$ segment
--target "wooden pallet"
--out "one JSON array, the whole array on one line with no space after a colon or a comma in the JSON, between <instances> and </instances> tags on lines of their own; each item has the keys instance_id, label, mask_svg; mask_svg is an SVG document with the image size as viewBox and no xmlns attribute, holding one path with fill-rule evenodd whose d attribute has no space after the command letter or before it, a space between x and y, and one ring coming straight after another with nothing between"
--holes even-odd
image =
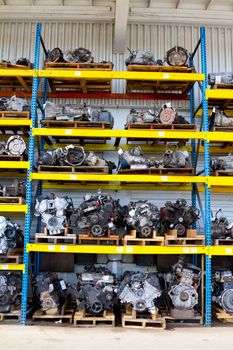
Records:
<instances>
[{"instance_id":1,"label":"wooden pallet","mask_svg":"<svg viewBox=\"0 0 233 350\"><path fill-rule=\"evenodd\" d=\"M101 174L108 174L109 172L109 167L107 166L57 166L39 165L38 168L38 173L66 173L71 174L69 173L76 174L82 173Z\"/></svg>"},{"instance_id":2,"label":"wooden pallet","mask_svg":"<svg viewBox=\"0 0 233 350\"><path fill-rule=\"evenodd\" d=\"M47 228L44 228L44 232L42 233L36 233L35 236L35 243L43 243L62 244L62 243L75 245L77 241L77 237L76 234L70 234L68 228L65 228L64 233L61 235L49 235L49 230L48 232Z\"/></svg>"},{"instance_id":3,"label":"wooden pallet","mask_svg":"<svg viewBox=\"0 0 233 350\"><path fill-rule=\"evenodd\" d=\"M133 129L141 129L164 130L183 130L185 131L196 130L196 125L192 124L154 124L132 123L128 123L126 129L130 130Z\"/></svg>"},{"instance_id":4,"label":"wooden pallet","mask_svg":"<svg viewBox=\"0 0 233 350\"><path fill-rule=\"evenodd\" d=\"M233 176L233 169L232 171L228 170L218 170L216 171L215 172L215 176Z\"/></svg>"},{"instance_id":5,"label":"wooden pallet","mask_svg":"<svg viewBox=\"0 0 233 350\"><path fill-rule=\"evenodd\" d=\"M23 204L25 203L25 199L22 197L1 197L0 195L0 207L1 209L1 204Z\"/></svg>"},{"instance_id":6,"label":"wooden pallet","mask_svg":"<svg viewBox=\"0 0 233 350\"><path fill-rule=\"evenodd\" d=\"M226 132L233 132L233 127L228 127L218 126L214 126L213 129L213 131Z\"/></svg>"},{"instance_id":7,"label":"wooden pallet","mask_svg":"<svg viewBox=\"0 0 233 350\"><path fill-rule=\"evenodd\" d=\"M154 175L164 175L162 174L168 175L170 174L179 176L180 175L194 175L194 168L145 168L141 169L140 168L136 169L130 169L118 170L119 174L135 174Z\"/></svg>"},{"instance_id":8,"label":"wooden pallet","mask_svg":"<svg viewBox=\"0 0 233 350\"><path fill-rule=\"evenodd\" d=\"M162 237L156 236L156 231L154 231L152 237L150 238L139 238L137 233L136 230L131 230L130 233L130 235L125 235L122 239L123 246L124 245L137 245L144 246L148 245L157 246L163 246L164 244L164 237Z\"/></svg>"},{"instance_id":9,"label":"wooden pallet","mask_svg":"<svg viewBox=\"0 0 233 350\"><path fill-rule=\"evenodd\" d=\"M21 162L19 161L23 161L25 160L23 156L16 156L4 155L0 155L0 161L17 161Z\"/></svg>"},{"instance_id":10,"label":"wooden pallet","mask_svg":"<svg viewBox=\"0 0 233 350\"><path fill-rule=\"evenodd\" d=\"M213 314L218 320L225 324L226 323L233 323L233 314L228 313L218 306L214 304L212 306Z\"/></svg>"},{"instance_id":11,"label":"wooden pallet","mask_svg":"<svg viewBox=\"0 0 233 350\"><path fill-rule=\"evenodd\" d=\"M79 70L85 70L104 71L112 71L113 66L112 63L77 63L59 62L45 62L45 69L52 69Z\"/></svg>"},{"instance_id":12,"label":"wooden pallet","mask_svg":"<svg viewBox=\"0 0 233 350\"><path fill-rule=\"evenodd\" d=\"M9 76L8 76L1 76L0 79L0 89L5 90L17 90L31 92L32 86L32 77ZM13 69L28 70L31 68L22 65L18 65L4 62L0 62L0 69L8 69L6 70Z\"/></svg>"},{"instance_id":13,"label":"wooden pallet","mask_svg":"<svg viewBox=\"0 0 233 350\"><path fill-rule=\"evenodd\" d=\"M23 248L9 248L7 252L7 254L1 254L0 257L0 264L22 264L23 260Z\"/></svg>"},{"instance_id":14,"label":"wooden pallet","mask_svg":"<svg viewBox=\"0 0 233 350\"><path fill-rule=\"evenodd\" d=\"M186 246L193 245L191 246L196 245L201 246L205 245L205 236L203 235L198 235L196 230L190 230L192 229L188 230L187 229L186 236L184 237L178 237L177 234L177 230L172 230L165 234L165 246L178 245L184 245Z\"/></svg>"},{"instance_id":15,"label":"wooden pallet","mask_svg":"<svg viewBox=\"0 0 233 350\"><path fill-rule=\"evenodd\" d=\"M79 310L81 311L76 311L74 315L74 326L81 327L96 327L94 326L114 327L115 325L115 316L113 312L104 310L101 314L97 315L94 315L84 310Z\"/></svg>"},{"instance_id":16,"label":"wooden pallet","mask_svg":"<svg viewBox=\"0 0 233 350\"><path fill-rule=\"evenodd\" d=\"M122 323L122 327L126 328L130 328L153 329L166 329L166 322L165 318L160 315L152 314L148 312L146 312L140 313L132 309L133 308L126 307L126 311L122 313L122 319L121 317Z\"/></svg>"},{"instance_id":17,"label":"wooden pallet","mask_svg":"<svg viewBox=\"0 0 233 350\"><path fill-rule=\"evenodd\" d=\"M39 321L52 322L61 321L61 323L67 323L71 324L73 323L73 319L74 311L72 310L66 309L63 313L55 315L49 315L44 312L45 311L38 310L34 313L32 317L33 321ZM57 324L59 324L58 322Z\"/></svg>"},{"instance_id":18,"label":"wooden pallet","mask_svg":"<svg viewBox=\"0 0 233 350\"><path fill-rule=\"evenodd\" d=\"M233 89L233 84L221 83L216 83L218 84L214 83L216 84L211 84L211 88L214 89Z\"/></svg>"},{"instance_id":19,"label":"wooden pallet","mask_svg":"<svg viewBox=\"0 0 233 350\"><path fill-rule=\"evenodd\" d=\"M189 326L187 325L193 326L197 325L199 326L203 326L203 318L201 314L196 310L194 310L194 316L190 317L183 317L181 316L176 318L172 316L172 310L166 310L161 308L160 310L162 317L164 317L167 325L170 323L174 325L184 325Z\"/></svg>"},{"instance_id":20,"label":"wooden pallet","mask_svg":"<svg viewBox=\"0 0 233 350\"><path fill-rule=\"evenodd\" d=\"M8 313L0 313L0 322L5 321L19 321L20 319L20 310L15 310L13 311L12 311Z\"/></svg>"},{"instance_id":21,"label":"wooden pallet","mask_svg":"<svg viewBox=\"0 0 233 350\"><path fill-rule=\"evenodd\" d=\"M214 239L213 244L216 246L224 246L233 245L233 239Z\"/></svg>"},{"instance_id":22,"label":"wooden pallet","mask_svg":"<svg viewBox=\"0 0 233 350\"><path fill-rule=\"evenodd\" d=\"M62 121L46 119L47 120L41 120L41 124L46 127L63 128L86 128L105 129L109 129L111 128L111 124L107 122L98 122L78 121Z\"/></svg>"},{"instance_id":23,"label":"wooden pallet","mask_svg":"<svg viewBox=\"0 0 233 350\"><path fill-rule=\"evenodd\" d=\"M88 233L86 234L79 234L78 237L78 244L83 245L93 245L91 244L98 245L119 245L120 241L120 237L117 235L110 235L109 233L108 237L92 237L90 233L89 235Z\"/></svg>"},{"instance_id":24,"label":"wooden pallet","mask_svg":"<svg viewBox=\"0 0 233 350\"><path fill-rule=\"evenodd\" d=\"M158 81L128 80L126 87L126 93L144 92L145 93L151 92L152 93L159 93L164 92L177 95L182 95L183 96L187 95L190 90L193 86L195 82L165 81ZM163 72L169 76L169 73L194 73L194 68L183 67L157 66L149 66L129 65L128 70L132 71L155 72Z\"/></svg>"},{"instance_id":25,"label":"wooden pallet","mask_svg":"<svg viewBox=\"0 0 233 350\"><path fill-rule=\"evenodd\" d=\"M28 111L24 111L20 112L16 111L0 111L0 119L30 119L30 112Z\"/></svg>"}]
</instances>

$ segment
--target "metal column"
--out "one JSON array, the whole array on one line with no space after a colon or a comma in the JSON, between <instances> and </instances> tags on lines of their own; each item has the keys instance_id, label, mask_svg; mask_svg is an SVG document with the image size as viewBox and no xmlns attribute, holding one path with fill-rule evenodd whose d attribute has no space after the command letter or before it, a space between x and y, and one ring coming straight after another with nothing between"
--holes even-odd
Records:
<instances>
[{"instance_id":1,"label":"metal column","mask_svg":"<svg viewBox=\"0 0 233 350\"><path fill-rule=\"evenodd\" d=\"M28 159L30 166L27 172L26 189L26 203L28 207L28 210L25 217L24 238L24 249L23 262L25 266L25 271L22 278L22 290L21 313L21 317L20 322L23 326L26 324L27 314L27 303L28 289L29 259L29 255L26 250L27 245L30 241L31 212L32 195L32 191L31 172L33 171L34 155L34 137L32 133L33 127L34 129L36 125L37 109L37 96L39 80L36 76L36 72L39 68L40 44L41 27L41 23L38 23L36 29L35 53L34 54L34 65L35 73L33 79L32 89L31 110L31 115L32 125L30 129L30 133L28 147Z\"/></svg>"},{"instance_id":2,"label":"metal column","mask_svg":"<svg viewBox=\"0 0 233 350\"><path fill-rule=\"evenodd\" d=\"M207 73L206 50L206 45L205 28L201 27L201 55L202 73L205 74L205 79L202 83L202 95L203 103L202 108L203 112L203 128L205 132L209 132L208 109L208 103L206 98L207 80ZM211 326L211 258L206 254L205 287L205 326ZM206 245L209 246L211 245L211 201L210 188L206 183L205 188L205 235ZM210 176L210 151L209 142L205 140L204 143L204 176Z\"/></svg>"}]
</instances>

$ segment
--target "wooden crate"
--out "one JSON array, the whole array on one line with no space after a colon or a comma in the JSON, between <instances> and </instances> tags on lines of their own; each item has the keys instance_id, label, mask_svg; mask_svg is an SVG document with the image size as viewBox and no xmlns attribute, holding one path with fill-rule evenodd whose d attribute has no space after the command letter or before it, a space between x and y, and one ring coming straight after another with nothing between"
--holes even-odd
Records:
<instances>
[{"instance_id":1,"label":"wooden crate","mask_svg":"<svg viewBox=\"0 0 233 350\"><path fill-rule=\"evenodd\" d=\"M71 174L69 173L76 174L84 173L99 174L108 174L109 172L109 167L107 166L62 166L44 165L39 165L38 168L38 173L66 173Z\"/></svg>"},{"instance_id":2,"label":"wooden crate","mask_svg":"<svg viewBox=\"0 0 233 350\"><path fill-rule=\"evenodd\" d=\"M118 173L121 174L133 174L154 175L170 175L170 174L178 176L189 175L194 175L194 168L141 168L143 169L138 168L136 169L127 169L119 170Z\"/></svg>"},{"instance_id":3,"label":"wooden crate","mask_svg":"<svg viewBox=\"0 0 233 350\"><path fill-rule=\"evenodd\" d=\"M94 315L84 310L79 310L81 311L76 311L74 315L74 326L79 327L97 327L95 326L114 327L115 325L115 316L113 312L104 310L101 314L97 315Z\"/></svg>"},{"instance_id":4,"label":"wooden crate","mask_svg":"<svg viewBox=\"0 0 233 350\"><path fill-rule=\"evenodd\" d=\"M30 119L30 112L28 111L24 111L20 112L16 111L0 111L0 119Z\"/></svg>"},{"instance_id":5,"label":"wooden crate","mask_svg":"<svg viewBox=\"0 0 233 350\"><path fill-rule=\"evenodd\" d=\"M123 245L139 245L143 246L147 245L158 246L163 246L164 244L164 237L162 237L156 236L156 231L154 231L151 238L139 238L137 233L136 230L131 230L130 233L130 235L125 235L122 239Z\"/></svg>"},{"instance_id":6,"label":"wooden crate","mask_svg":"<svg viewBox=\"0 0 233 350\"><path fill-rule=\"evenodd\" d=\"M233 314L228 313L218 306L214 304L213 304L212 308L213 312L213 315L220 321L225 324L226 323L233 323Z\"/></svg>"},{"instance_id":7,"label":"wooden crate","mask_svg":"<svg viewBox=\"0 0 233 350\"><path fill-rule=\"evenodd\" d=\"M85 234L79 234L78 237L78 244L83 245L93 245L91 244L98 245L119 245L120 241L120 237L118 235L114 235L108 234L108 236L106 237L93 237L90 232Z\"/></svg>"},{"instance_id":8,"label":"wooden crate","mask_svg":"<svg viewBox=\"0 0 233 350\"><path fill-rule=\"evenodd\" d=\"M3 90L24 91L31 92L32 86L32 77L10 76L1 76L0 79L0 89ZM22 65L18 65L5 62L0 62L0 69L8 69L6 70L13 69L28 70L31 68Z\"/></svg>"},{"instance_id":9,"label":"wooden crate","mask_svg":"<svg viewBox=\"0 0 233 350\"><path fill-rule=\"evenodd\" d=\"M186 81L182 82L178 81L161 81L153 80L155 81L132 80L128 80L126 87L126 93L135 93L140 91L142 93L165 93L163 92L182 96L186 96L193 86L195 82L190 82ZM194 68L183 67L173 66L174 67L166 66L147 66L133 65L129 65L128 68L129 71L157 72L161 72L169 74L170 73L194 73Z\"/></svg>"},{"instance_id":10,"label":"wooden crate","mask_svg":"<svg viewBox=\"0 0 233 350\"><path fill-rule=\"evenodd\" d=\"M122 316L121 319L122 323L122 327L126 328L130 328L151 329L166 329L166 319L160 315L153 314L149 312L146 312L140 313L127 306L125 311L122 312Z\"/></svg>"},{"instance_id":11,"label":"wooden crate","mask_svg":"<svg viewBox=\"0 0 233 350\"><path fill-rule=\"evenodd\" d=\"M58 128L86 128L105 129L109 129L111 128L111 124L108 122L99 122L79 121L62 121L46 119L47 120L41 120L41 125L42 125L49 128L49 127Z\"/></svg>"},{"instance_id":12,"label":"wooden crate","mask_svg":"<svg viewBox=\"0 0 233 350\"><path fill-rule=\"evenodd\" d=\"M22 197L1 197L0 195L0 207L1 209L1 204L23 204L25 203L25 199Z\"/></svg>"},{"instance_id":13,"label":"wooden crate","mask_svg":"<svg viewBox=\"0 0 233 350\"><path fill-rule=\"evenodd\" d=\"M7 254L1 254L0 257L0 264L21 264L23 261L23 248L9 248L7 252Z\"/></svg>"},{"instance_id":14,"label":"wooden crate","mask_svg":"<svg viewBox=\"0 0 233 350\"><path fill-rule=\"evenodd\" d=\"M49 231L45 228L43 233L36 233L35 236L35 243L43 243L62 244L62 243L75 245L77 241L77 237L76 234L73 234L69 233L69 229L67 228L65 228L64 233L61 235L49 235Z\"/></svg>"},{"instance_id":15,"label":"wooden crate","mask_svg":"<svg viewBox=\"0 0 233 350\"><path fill-rule=\"evenodd\" d=\"M192 124L152 124L132 123L128 123L126 129L130 130L133 129L143 129L148 130L146 129L153 130L184 130L188 131L192 130L192 131L196 130L196 125Z\"/></svg>"},{"instance_id":16,"label":"wooden crate","mask_svg":"<svg viewBox=\"0 0 233 350\"><path fill-rule=\"evenodd\" d=\"M172 230L166 234L165 235L165 246L177 245L188 246L192 246L194 245L201 246L205 245L205 236L203 235L199 235L196 230L187 230L186 232L186 236L184 237L178 237L177 234L177 230Z\"/></svg>"}]
</instances>

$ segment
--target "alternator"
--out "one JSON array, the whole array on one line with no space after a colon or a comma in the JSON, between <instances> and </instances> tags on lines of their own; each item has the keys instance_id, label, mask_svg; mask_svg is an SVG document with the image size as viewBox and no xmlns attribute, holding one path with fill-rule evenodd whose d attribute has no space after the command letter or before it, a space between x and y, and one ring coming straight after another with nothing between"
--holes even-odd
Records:
<instances>
[{"instance_id":1,"label":"alternator","mask_svg":"<svg viewBox=\"0 0 233 350\"><path fill-rule=\"evenodd\" d=\"M122 304L126 304L130 303L134 310L141 312L148 311L152 313L158 313L158 309L155 303L157 298L161 295L161 289L159 279L156 273L142 273L126 272L123 277L123 279L120 284L118 292L118 296Z\"/></svg>"},{"instance_id":2,"label":"alternator","mask_svg":"<svg viewBox=\"0 0 233 350\"><path fill-rule=\"evenodd\" d=\"M6 254L9 248L13 248L22 247L23 245L23 234L21 228L20 230L20 226L8 219L3 216L0 216L0 254Z\"/></svg>"},{"instance_id":3,"label":"alternator","mask_svg":"<svg viewBox=\"0 0 233 350\"><path fill-rule=\"evenodd\" d=\"M71 197L59 197L52 193L46 196L41 196L36 199L35 211L35 216L41 216L42 222L45 223L47 229L50 235L54 235L61 234L65 228L71 215L73 212L73 203Z\"/></svg>"},{"instance_id":4,"label":"alternator","mask_svg":"<svg viewBox=\"0 0 233 350\"><path fill-rule=\"evenodd\" d=\"M3 313L7 313L12 312L18 309L19 310L20 309L21 299L21 278L17 273L11 272L2 272L1 270L0 275L0 312Z\"/></svg>"}]
</instances>

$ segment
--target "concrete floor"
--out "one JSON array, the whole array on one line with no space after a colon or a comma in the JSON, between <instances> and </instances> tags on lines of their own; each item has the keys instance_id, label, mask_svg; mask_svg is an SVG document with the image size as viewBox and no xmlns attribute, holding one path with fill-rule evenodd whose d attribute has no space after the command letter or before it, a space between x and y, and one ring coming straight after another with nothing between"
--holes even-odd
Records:
<instances>
[{"instance_id":1,"label":"concrete floor","mask_svg":"<svg viewBox=\"0 0 233 350\"><path fill-rule=\"evenodd\" d=\"M33 350L70 350L74 349L85 350L127 350L131 349L136 350L149 350L153 349L164 350L188 350L220 350L229 350L233 348L233 331L232 327L194 328L177 328L174 330L141 330L114 328L77 328L42 326L32 326L0 325L0 350L24 350L28 349Z\"/></svg>"}]
</instances>

